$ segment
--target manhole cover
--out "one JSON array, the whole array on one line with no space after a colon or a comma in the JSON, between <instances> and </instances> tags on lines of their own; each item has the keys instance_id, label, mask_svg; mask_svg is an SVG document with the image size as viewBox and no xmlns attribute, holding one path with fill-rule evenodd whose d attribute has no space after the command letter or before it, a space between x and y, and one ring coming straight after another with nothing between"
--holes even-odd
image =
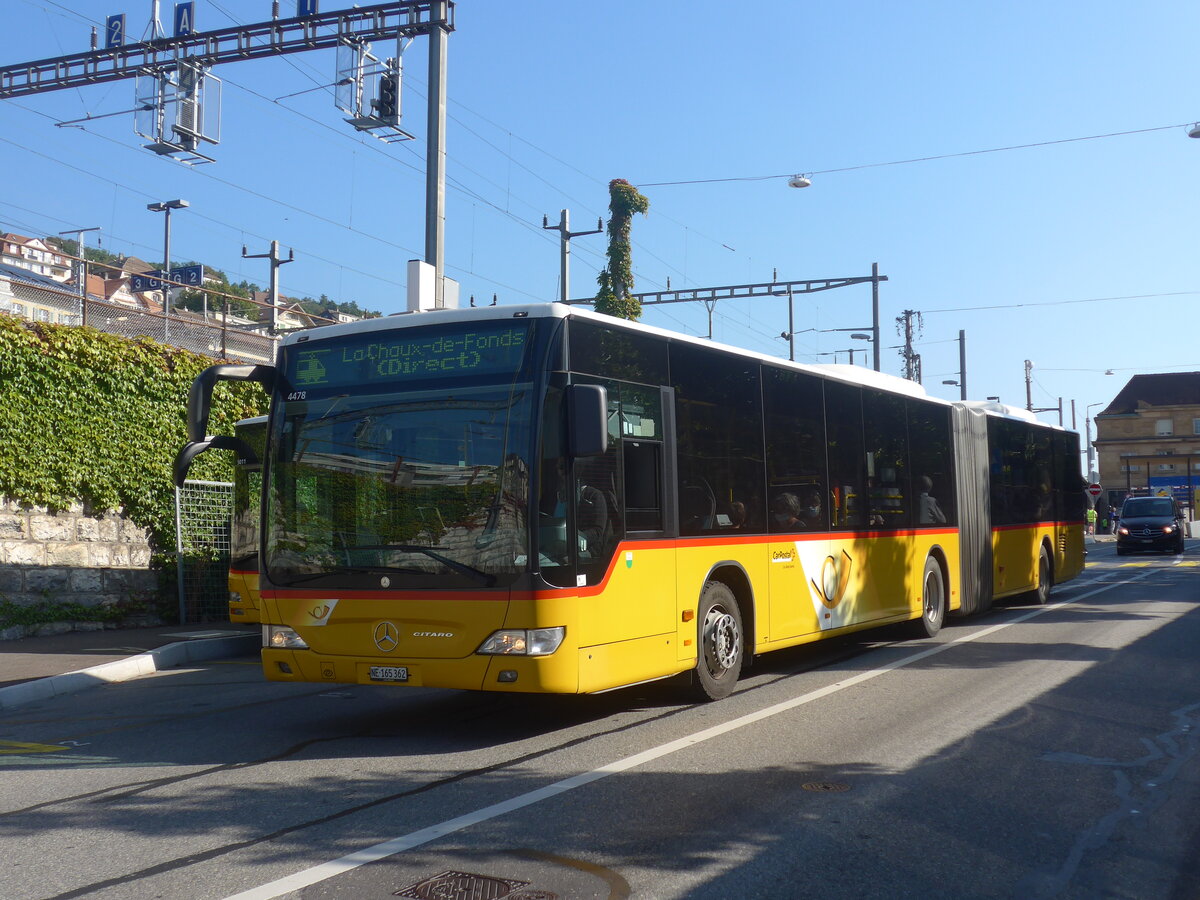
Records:
<instances>
[{"instance_id":1,"label":"manhole cover","mask_svg":"<svg viewBox=\"0 0 1200 900\"><path fill-rule=\"evenodd\" d=\"M455 871L446 871L393 894L411 900L500 900L509 896L515 891L530 886L530 882L512 880Z\"/></svg>"},{"instance_id":2,"label":"manhole cover","mask_svg":"<svg viewBox=\"0 0 1200 900\"><path fill-rule=\"evenodd\" d=\"M811 792L823 792L834 793L847 791L851 788L849 784L832 782L809 782L801 785L803 790Z\"/></svg>"}]
</instances>

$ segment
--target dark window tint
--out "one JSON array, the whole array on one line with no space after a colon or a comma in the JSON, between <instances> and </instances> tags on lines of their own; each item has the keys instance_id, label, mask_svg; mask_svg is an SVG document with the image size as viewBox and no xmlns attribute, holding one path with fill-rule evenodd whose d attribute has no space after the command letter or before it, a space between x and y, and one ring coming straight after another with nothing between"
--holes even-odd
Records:
<instances>
[{"instance_id":1,"label":"dark window tint","mask_svg":"<svg viewBox=\"0 0 1200 900\"><path fill-rule=\"evenodd\" d=\"M810 531L827 529L830 503L826 474L823 380L809 374L769 367L763 369L764 408L768 496L770 505L769 529L773 532Z\"/></svg>"},{"instance_id":2,"label":"dark window tint","mask_svg":"<svg viewBox=\"0 0 1200 900\"><path fill-rule=\"evenodd\" d=\"M1073 432L1054 434L1056 476L1055 480L1056 502L1057 509L1056 516L1059 521L1072 522L1082 521L1085 516L1086 502L1084 490L1086 485L1080 463L1079 436Z\"/></svg>"},{"instance_id":3,"label":"dark window tint","mask_svg":"<svg viewBox=\"0 0 1200 900\"><path fill-rule=\"evenodd\" d=\"M950 408L916 399L907 399L908 427L913 498L912 505L916 526L929 526L956 523L956 517L953 463L950 439Z\"/></svg>"},{"instance_id":4,"label":"dark window tint","mask_svg":"<svg viewBox=\"0 0 1200 900\"><path fill-rule=\"evenodd\" d=\"M709 348L672 342L670 354L672 380L676 391L680 532L685 535L728 532L734 530L763 531L766 508L763 496L764 474L759 373L757 362L729 357Z\"/></svg>"},{"instance_id":5,"label":"dark window tint","mask_svg":"<svg viewBox=\"0 0 1200 900\"><path fill-rule=\"evenodd\" d=\"M866 524L865 469L861 388L830 380L825 387L831 525L835 528L856 528Z\"/></svg>"},{"instance_id":6,"label":"dark window tint","mask_svg":"<svg viewBox=\"0 0 1200 900\"><path fill-rule=\"evenodd\" d=\"M1050 430L1017 421L991 418L988 425L992 519L994 525L1029 524L1050 519L1054 512L1053 492L1054 453Z\"/></svg>"},{"instance_id":7,"label":"dark window tint","mask_svg":"<svg viewBox=\"0 0 1200 900\"><path fill-rule=\"evenodd\" d=\"M863 414L868 492L868 524L874 528L900 528L910 524L911 495L908 466L908 446L905 401L903 397L868 389L863 389Z\"/></svg>"},{"instance_id":8,"label":"dark window tint","mask_svg":"<svg viewBox=\"0 0 1200 900\"><path fill-rule=\"evenodd\" d=\"M658 385L667 383L667 340L655 336L636 333L581 319L570 319L569 335L570 367L572 371L609 378L651 385Z\"/></svg>"}]
</instances>

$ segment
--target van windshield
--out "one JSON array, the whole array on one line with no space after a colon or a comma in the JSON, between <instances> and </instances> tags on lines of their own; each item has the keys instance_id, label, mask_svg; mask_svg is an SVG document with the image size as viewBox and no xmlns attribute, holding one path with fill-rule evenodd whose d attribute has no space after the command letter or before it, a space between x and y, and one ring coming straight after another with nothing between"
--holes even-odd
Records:
<instances>
[{"instance_id":1,"label":"van windshield","mask_svg":"<svg viewBox=\"0 0 1200 900\"><path fill-rule=\"evenodd\" d=\"M1136 498L1125 501L1121 514L1121 518L1152 517L1172 517L1174 513L1174 501L1168 498Z\"/></svg>"}]
</instances>

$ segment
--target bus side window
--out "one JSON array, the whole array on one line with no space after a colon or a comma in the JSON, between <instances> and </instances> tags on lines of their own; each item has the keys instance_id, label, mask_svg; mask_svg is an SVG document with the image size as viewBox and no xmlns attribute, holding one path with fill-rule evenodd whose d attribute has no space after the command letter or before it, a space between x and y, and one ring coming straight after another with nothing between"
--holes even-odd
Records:
<instances>
[{"instance_id":1,"label":"bus side window","mask_svg":"<svg viewBox=\"0 0 1200 900\"><path fill-rule=\"evenodd\" d=\"M662 502L662 444L657 442L636 442L627 440L623 442L626 523L629 531L657 531L663 529Z\"/></svg>"}]
</instances>

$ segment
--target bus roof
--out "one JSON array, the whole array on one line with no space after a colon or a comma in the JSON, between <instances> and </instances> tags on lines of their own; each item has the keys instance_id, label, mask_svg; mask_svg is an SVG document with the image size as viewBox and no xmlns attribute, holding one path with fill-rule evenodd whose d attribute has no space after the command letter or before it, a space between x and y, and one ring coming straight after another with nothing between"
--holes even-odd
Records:
<instances>
[{"instance_id":1,"label":"bus roof","mask_svg":"<svg viewBox=\"0 0 1200 900\"><path fill-rule=\"evenodd\" d=\"M653 326L612 317L583 307L555 302L498 306L476 307L401 313L349 323L324 326L284 336L281 346L314 339L319 339L434 324L517 318L558 318L575 317L602 323L611 327L655 335L700 346L719 348L730 353L850 383L882 389L947 405L952 403L929 395L922 385L900 377L853 365L823 365L799 363L734 346Z\"/></svg>"}]
</instances>

